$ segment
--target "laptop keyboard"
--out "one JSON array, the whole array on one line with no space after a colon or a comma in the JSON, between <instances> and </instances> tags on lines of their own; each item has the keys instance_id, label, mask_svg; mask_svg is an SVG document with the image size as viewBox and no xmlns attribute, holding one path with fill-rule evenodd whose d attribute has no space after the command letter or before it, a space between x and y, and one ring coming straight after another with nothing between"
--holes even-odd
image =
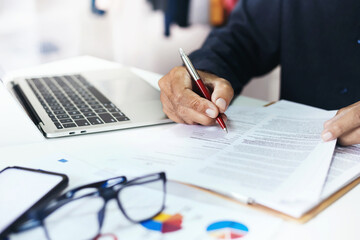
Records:
<instances>
[{"instance_id":1,"label":"laptop keyboard","mask_svg":"<svg viewBox=\"0 0 360 240\"><path fill-rule=\"evenodd\" d=\"M81 75L65 75L63 76L48 77L27 79L28 83L43 107L53 122L57 129L80 127L94 125L127 121L130 119L123 113L109 100L92 85Z\"/></svg>"}]
</instances>

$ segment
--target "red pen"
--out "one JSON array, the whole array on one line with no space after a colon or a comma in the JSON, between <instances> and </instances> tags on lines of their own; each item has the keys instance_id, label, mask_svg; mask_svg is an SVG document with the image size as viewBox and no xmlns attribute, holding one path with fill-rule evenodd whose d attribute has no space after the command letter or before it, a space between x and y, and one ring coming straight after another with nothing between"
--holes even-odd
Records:
<instances>
[{"instance_id":1,"label":"red pen","mask_svg":"<svg viewBox=\"0 0 360 240\"><path fill-rule=\"evenodd\" d=\"M187 70L191 76L195 81L202 93L205 98L211 101L211 96L207 89L196 70L190 60L185 53L182 48L179 48L180 55L183 62L186 67ZM217 121L221 127L226 133L228 132L225 124L219 113L219 115L216 118Z\"/></svg>"}]
</instances>

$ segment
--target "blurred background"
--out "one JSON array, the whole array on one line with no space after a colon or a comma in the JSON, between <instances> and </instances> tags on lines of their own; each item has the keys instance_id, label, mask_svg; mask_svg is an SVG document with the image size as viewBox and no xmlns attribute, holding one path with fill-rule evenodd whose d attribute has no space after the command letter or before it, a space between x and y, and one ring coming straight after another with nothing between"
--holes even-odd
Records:
<instances>
[{"instance_id":1,"label":"blurred background","mask_svg":"<svg viewBox=\"0 0 360 240\"><path fill-rule=\"evenodd\" d=\"M189 0L186 9L187 18L178 20L163 4L170 1L152 0L0 0L0 71L9 71L67 58L83 55L89 55L113 61L158 73L165 74L173 67L181 64L181 60L178 54L178 48L182 47L188 53L200 47L211 29L225 23L227 16L236 0ZM270 101L278 100L279 93L279 69L275 69L272 73L252 81L247 85L242 94L248 96Z\"/></svg>"}]
</instances>

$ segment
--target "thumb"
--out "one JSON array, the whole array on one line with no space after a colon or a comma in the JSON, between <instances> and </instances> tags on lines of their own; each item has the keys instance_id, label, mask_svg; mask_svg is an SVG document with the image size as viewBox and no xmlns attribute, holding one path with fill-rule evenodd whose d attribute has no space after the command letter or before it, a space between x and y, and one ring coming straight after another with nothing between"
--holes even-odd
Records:
<instances>
[{"instance_id":1,"label":"thumb","mask_svg":"<svg viewBox=\"0 0 360 240\"><path fill-rule=\"evenodd\" d=\"M229 81L219 78L212 82L213 90L213 92L211 97L211 101L218 107L220 112L224 113L228 107L234 95L234 91Z\"/></svg>"}]
</instances>

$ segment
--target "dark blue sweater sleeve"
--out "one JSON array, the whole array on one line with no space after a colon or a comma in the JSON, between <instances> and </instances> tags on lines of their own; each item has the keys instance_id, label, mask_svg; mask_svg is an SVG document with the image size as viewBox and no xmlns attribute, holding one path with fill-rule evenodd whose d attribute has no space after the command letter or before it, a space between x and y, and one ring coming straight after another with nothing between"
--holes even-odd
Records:
<instances>
[{"instance_id":1,"label":"dark blue sweater sleeve","mask_svg":"<svg viewBox=\"0 0 360 240\"><path fill-rule=\"evenodd\" d=\"M207 71L217 75L230 81L236 93L240 92L245 84L253 77L262 75L267 73L277 66L280 61L280 40L281 18L281 6L282 0L240 0L230 17L225 27L214 29L210 34L200 49L189 55L196 69Z\"/></svg>"}]
</instances>

